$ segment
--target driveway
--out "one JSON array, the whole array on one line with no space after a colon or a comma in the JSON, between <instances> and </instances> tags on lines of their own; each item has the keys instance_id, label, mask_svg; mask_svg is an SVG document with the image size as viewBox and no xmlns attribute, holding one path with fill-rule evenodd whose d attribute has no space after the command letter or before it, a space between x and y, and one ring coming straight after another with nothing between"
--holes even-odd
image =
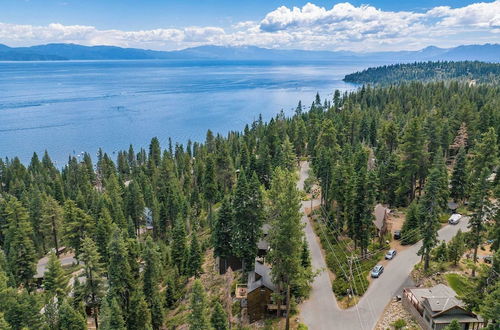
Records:
<instances>
[{"instance_id":1,"label":"driveway","mask_svg":"<svg viewBox=\"0 0 500 330\"><path fill-rule=\"evenodd\" d=\"M305 234L311 252L312 264L314 271L321 271L313 283L309 299L300 305L300 319L312 330L323 330L341 329L346 330L373 329L386 306L395 295L400 294L403 287L410 284L408 276L414 265L420 261L420 257L416 254L421 246L421 241L400 253L389 262L380 278L374 280L361 300L356 306L345 310L340 309L333 293L324 258L318 240L305 213L301 219L305 225ZM448 225L438 231L439 239L449 241L460 228L463 232L467 230L468 218L464 217L458 225ZM303 184L308 174L309 162L301 162L300 175L297 187L303 190ZM310 201L303 201L301 210L304 211L304 207L310 205ZM320 200L315 200L313 205L318 205Z\"/></svg>"}]
</instances>

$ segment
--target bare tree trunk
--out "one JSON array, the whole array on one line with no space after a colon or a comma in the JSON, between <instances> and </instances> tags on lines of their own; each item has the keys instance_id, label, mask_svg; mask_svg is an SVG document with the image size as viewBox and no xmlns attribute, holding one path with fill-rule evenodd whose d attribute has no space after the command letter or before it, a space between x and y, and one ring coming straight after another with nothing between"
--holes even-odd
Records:
<instances>
[{"instance_id":1,"label":"bare tree trunk","mask_svg":"<svg viewBox=\"0 0 500 330\"><path fill-rule=\"evenodd\" d=\"M474 249L473 258L474 268L473 266L472 273L472 277L475 277L475 268L476 268L475 266L477 262L477 256L478 246L476 245Z\"/></svg>"},{"instance_id":2,"label":"bare tree trunk","mask_svg":"<svg viewBox=\"0 0 500 330\"><path fill-rule=\"evenodd\" d=\"M290 291L290 284L288 284L287 287L287 293L286 300L287 298L286 313L286 319L285 330L289 330L290 328ZM279 308L280 310L280 305Z\"/></svg>"}]
</instances>

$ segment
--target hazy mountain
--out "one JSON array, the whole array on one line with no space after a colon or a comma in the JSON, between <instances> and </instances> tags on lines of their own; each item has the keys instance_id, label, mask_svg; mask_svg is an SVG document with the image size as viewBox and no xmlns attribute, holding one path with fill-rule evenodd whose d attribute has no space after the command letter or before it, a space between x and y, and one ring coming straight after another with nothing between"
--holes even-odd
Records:
<instances>
[{"instance_id":1,"label":"hazy mountain","mask_svg":"<svg viewBox=\"0 0 500 330\"><path fill-rule=\"evenodd\" d=\"M401 62L437 60L472 60L500 62L500 45L496 44L474 45L460 46L448 49L431 46L418 51L375 52L369 53L360 53L341 51L282 50L261 48L252 46L237 47L203 46L176 51L158 51L130 48L123 48L111 46L85 46L73 44L52 44L15 48L0 44L0 60L26 61L33 60L126 60L167 59L190 60L258 60L281 61L337 61L359 59L368 59L374 61Z\"/></svg>"}]
</instances>

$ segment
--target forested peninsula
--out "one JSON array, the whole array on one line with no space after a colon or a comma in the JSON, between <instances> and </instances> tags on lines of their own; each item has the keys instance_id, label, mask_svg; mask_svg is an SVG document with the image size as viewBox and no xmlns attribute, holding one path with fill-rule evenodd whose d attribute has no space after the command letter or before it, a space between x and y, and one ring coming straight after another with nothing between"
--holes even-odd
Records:
<instances>
[{"instance_id":1,"label":"forested peninsula","mask_svg":"<svg viewBox=\"0 0 500 330\"><path fill-rule=\"evenodd\" d=\"M498 84L500 81L500 63L491 63L475 61L461 61L457 62L443 61L437 62L421 62L387 65L366 69L362 71L346 75L344 81L352 83L376 85L385 85L404 82L418 81L425 82L455 80L472 83L485 83Z\"/></svg>"},{"instance_id":2,"label":"forested peninsula","mask_svg":"<svg viewBox=\"0 0 500 330\"><path fill-rule=\"evenodd\" d=\"M470 231L453 244L455 250L469 248L476 252L484 241L491 240L495 261L492 267L475 267L476 260L470 263L477 275L469 280L463 298L469 308L489 321L495 317L492 305L500 294L499 267L500 213L483 214L500 196L500 176L492 176L498 166L500 123L500 86L493 84L473 84L458 82L411 82L385 87L364 87L349 93L334 92L332 99L321 99L319 94L306 112L300 102L293 116L287 118L282 112L268 122L260 120L248 124L242 132L233 131L225 136L208 131L204 142L172 143L162 146L155 137L146 150L130 148L119 152L116 159L100 150L95 160L87 152L81 160L71 156L62 170L54 166L49 154L34 155L28 165L16 158L0 160L0 329L85 329L90 325L104 329L158 329L188 325L193 329L226 329L244 324L241 306L233 303L236 285L248 283L246 274L253 274L259 258L265 258L275 290L271 297L276 306L284 305L293 312L308 293L313 276L309 254L300 222L300 200L308 198L296 186L298 161L309 159L314 175L307 183L309 194L315 185L320 188L321 204L314 224L323 231L320 239L334 241L333 248L325 249L328 266L336 273L332 288L339 299L348 294L361 296L368 285L366 277L352 278L338 271L347 258L337 259L334 254L348 246L361 261L360 270L366 275L374 258L386 245L373 226L375 204L379 203L409 211L401 235L410 244L422 238L421 253L425 272L454 257L452 253L438 254L436 232L450 199L471 211ZM433 64L407 64L368 70L348 77L348 81L368 83L379 81L450 78L468 76L479 81L490 81L499 74L499 65L474 62L453 63L441 62ZM220 260L238 259L243 269L219 275L213 258ZM268 246L262 249L261 242L265 236Z\"/></svg>"}]
</instances>

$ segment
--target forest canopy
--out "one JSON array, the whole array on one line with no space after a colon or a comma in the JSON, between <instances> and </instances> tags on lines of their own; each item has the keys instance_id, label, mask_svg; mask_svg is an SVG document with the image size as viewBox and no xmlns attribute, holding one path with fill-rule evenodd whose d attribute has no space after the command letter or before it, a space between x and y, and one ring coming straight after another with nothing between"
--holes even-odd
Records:
<instances>
[{"instance_id":1,"label":"forest canopy","mask_svg":"<svg viewBox=\"0 0 500 330\"><path fill-rule=\"evenodd\" d=\"M369 68L362 71L349 74L344 77L344 81L352 83L376 85L385 85L404 82L416 81L427 82L449 80L455 80L480 83L496 83L500 82L500 63L490 63L475 61L463 61L457 62L440 61L436 62L419 62L403 64L384 65L379 67Z\"/></svg>"}]
</instances>

